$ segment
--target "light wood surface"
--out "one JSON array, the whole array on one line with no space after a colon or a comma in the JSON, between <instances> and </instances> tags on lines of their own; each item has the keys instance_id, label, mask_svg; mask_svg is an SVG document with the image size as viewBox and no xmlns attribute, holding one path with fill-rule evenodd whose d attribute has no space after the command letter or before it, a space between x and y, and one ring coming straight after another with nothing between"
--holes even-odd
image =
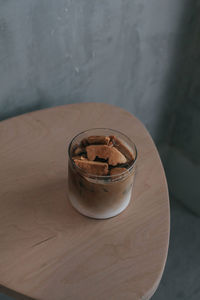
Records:
<instances>
[{"instance_id":1,"label":"light wood surface","mask_svg":"<svg viewBox=\"0 0 200 300\"><path fill-rule=\"evenodd\" d=\"M95 103L84 103L57 107L27 114L0 122L0 284L3 291L13 294L17 299L26 299L22 295L35 299L48 300L111 300L126 300L149 299L157 288L163 272L167 255L169 235L169 204L166 180L161 162L153 141L141 122L129 113L119 108L105 104ZM95 127L106 127L119 130L128 135L135 143L138 149L138 158L137 171L131 203L127 209L119 216L105 220L95 220L82 216L72 208L67 198L67 147L69 142L74 135L83 130Z\"/></svg>"}]
</instances>

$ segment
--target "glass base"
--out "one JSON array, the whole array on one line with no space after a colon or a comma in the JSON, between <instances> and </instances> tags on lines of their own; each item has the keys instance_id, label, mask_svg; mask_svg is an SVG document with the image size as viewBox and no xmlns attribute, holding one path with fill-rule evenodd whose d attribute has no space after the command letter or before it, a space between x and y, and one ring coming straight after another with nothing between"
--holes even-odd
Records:
<instances>
[{"instance_id":1,"label":"glass base","mask_svg":"<svg viewBox=\"0 0 200 300\"><path fill-rule=\"evenodd\" d=\"M70 196L69 194L69 199L72 206L81 214L88 217L96 219L107 219L116 216L122 212L126 209L130 202L131 196L131 190L126 196L121 206L116 209L112 210L110 209L107 211L102 213L98 212L96 213L89 210L81 206L77 200L72 194Z\"/></svg>"}]
</instances>

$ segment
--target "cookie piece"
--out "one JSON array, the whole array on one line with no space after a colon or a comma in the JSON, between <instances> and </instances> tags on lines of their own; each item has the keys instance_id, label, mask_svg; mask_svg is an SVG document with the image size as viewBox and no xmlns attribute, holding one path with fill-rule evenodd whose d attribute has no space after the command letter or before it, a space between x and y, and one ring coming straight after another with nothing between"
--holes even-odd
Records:
<instances>
[{"instance_id":1,"label":"cookie piece","mask_svg":"<svg viewBox=\"0 0 200 300\"><path fill-rule=\"evenodd\" d=\"M99 175L104 176L108 174L108 164L106 163L85 160L75 159L74 161L77 166L90 174L97 175Z\"/></svg>"},{"instance_id":2,"label":"cookie piece","mask_svg":"<svg viewBox=\"0 0 200 300\"><path fill-rule=\"evenodd\" d=\"M128 170L125 168L116 167L116 168L111 169L110 171L110 175L118 175Z\"/></svg>"},{"instance_id":3,"label":"cookie piece","mask_svg":"<svg viewBox=\"0 0 200 300\"><path fill-rule=\"evenodd\" d=\"M86 147L87 156L89 160L94 161L96 157L98 157L107 160L108 158L108 164L114 166L115 166L118 164L126 163L127 161L126 157L119 151L114 147L110 147L106 145L91 145Z\"/></svg>"},{"instance_id":4,"label":"cookie piece","mask_svg":"<svg viewBox=\"0 0 200 300\"><path fill-rule=\"evenodd\" d=\"M133 153L128 149L129 148L125 146L123 142L122 142L115 136L110 136L110 144L112 143L114 147L118 149L119 151L125 155L128 160L129 161L133 161L134 159Z\"/></svg>"},{"instance_id":5,"label":"cookie piece","mask_svg":"<svg viewBox=\"0 0 200 300\"><path fill-rule=\"evenodd\" d=\"M91 144L101 144L108 145L110 141L110 137L108 136L89 136L87 139L88 143Z\"/></svg>"},{"instance_id":6,"label":"cookie piece","mask_svg":"<svg viewBox=\"0 0 200 300\"><path fill-rule=\"evenodd\" d=\"M83 156L73 156L72 159L75 160L87 160L87 158Z\"/></svg>"}]
</instances>

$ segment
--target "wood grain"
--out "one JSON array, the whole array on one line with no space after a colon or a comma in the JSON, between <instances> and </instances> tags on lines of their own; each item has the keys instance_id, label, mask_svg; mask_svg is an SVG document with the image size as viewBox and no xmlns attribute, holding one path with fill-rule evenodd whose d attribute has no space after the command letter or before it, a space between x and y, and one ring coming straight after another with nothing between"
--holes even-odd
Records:
<instances>
[{"instance_id":1,"label":"wood grain","mask_svg":"<svg viewBox=\"0 0 200 300\"><path fill-rule=\"evenodd\" d=\"M18 299L24 299L24 295L31 298L44 300L115 299L135 300L140 299L149 299L157 288L163 272L167 255L169 236L169 205L167 185L162 165L154 144L149 134L140 121L129 113L117 107L98 103L84 103L57 107L27 114L4 121L0 123L0 271L0 284L3 290L12 291ZM136 179L131 204L120 216L106 220L94 220L82 216L71 207L67 198L67 146L72 137L79 132L93 127L106 127L120 130L131 138L138 147L138 159Z\"/></svg>"}]
</instances>

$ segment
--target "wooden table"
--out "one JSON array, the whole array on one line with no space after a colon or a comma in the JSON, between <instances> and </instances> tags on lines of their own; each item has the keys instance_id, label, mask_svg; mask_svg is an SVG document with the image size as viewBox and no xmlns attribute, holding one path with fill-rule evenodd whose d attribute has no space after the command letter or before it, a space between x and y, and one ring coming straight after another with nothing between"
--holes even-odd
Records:
<instances>
[{"instance_id":1,"label":"wooden table","mask_svg":"<svg viewBox=\"0 0 200 300\"><path fill-rule=\"evenodd\" d=\"M132 115L118 107L97 103L84 103L57 107L26 114L0 122L0 280L1 292L7 293L18 299L63 300L116 300L121 299L126 300L149 299L155 291L161 278L167 257L169 234L169 205L167 185L162 165L157 151L149 134L141 122ZM128 135L136 143L138 150L138 161L136 179L131 204L121 215L107 220L97 220L86 218L75 211L71 206L67 198L67 147L70 140L77 132L94 127L105 127L117 129Z\"/></svg>"}]
</instances>

